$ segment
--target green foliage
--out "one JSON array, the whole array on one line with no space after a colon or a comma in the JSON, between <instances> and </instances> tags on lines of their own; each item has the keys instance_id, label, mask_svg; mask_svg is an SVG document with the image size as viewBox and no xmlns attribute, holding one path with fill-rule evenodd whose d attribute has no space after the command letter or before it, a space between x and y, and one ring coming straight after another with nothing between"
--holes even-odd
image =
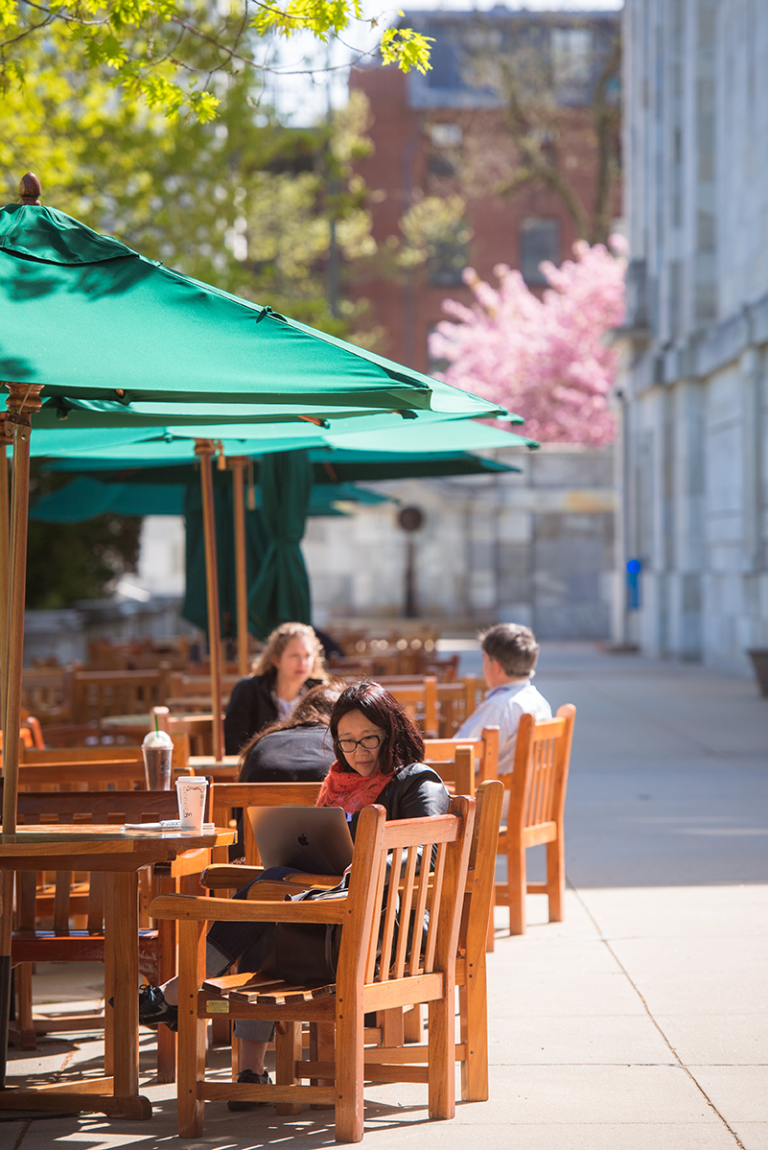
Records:
<instances>
[{"instance_id":1,"label":"green foliage","mask_svg":"<svg viewBox=\"0 0 768 1150\"><path fill-rule=\"evenodd\" d=\"M23 62L28 78L25 92L12 87L0 103L0 167L7 177L7 200L15 199L18 176L29 168L41 178L44 202L78 217L97 230L115 234L129 246L176 269L344 337L357 324L364 306L342 301L334 317L326 301L326 268L332 219L344 274L344 261L374 254L365 186L352 172L352 163L371 148L365 134L369 107L359 92L330 121L312 129L285 129L263 103L259 75L250 67L217 81L219 105L216 121L169 121L161 111L152 112L114 97L107 78L78 72L76 51L60 30L52 29L46 43L29 42Z\"/></svg>"},{"instance_id":2,"label":"green foliage","mask_svg":"<svg viewBox=\"0 0 768 1150\"><path fill-rule=\"evenodd\" d=\"M138 557L141 520L107 514L81 524L48 524L30 520L29 525L27 565L26 604L28 609L52 609L69 606L78 600L104 597L108 592L110 583L126 571L134 570ZM72 476L47 473L33 460L30 481L30 495L34 499L65 484Z\"/></svg>"},{"instance_id":3,"label":"green foliage","mask_svg":"<svg viewBox=\"0 0 768 1150\"><path fill-rule=\"evenodd\" d=\"M288 0L282 5L265 0L233 0L230 5L188 0L57 0L32 4L30 0L0 0L0 82L7 88L18 88L22 81L18 62L24 55L30 38L43 43L52 35L73 50L78 73L107 74L109 83L129 104L161 112L172 120L183 113L204 124L218 113L219 93L209 89L212 79L232 74L243 66L259 69L265 67L263 39L270 37L288 38L306 32L322 43L348 30L354 22L375 26L376 20L365 20L359 0ZM404 72L416 68L423 73L429 66L429 39L409 29L385 30L380 50L385 64L394 63Z\"/></svg>"},{"instance_id":4,"label":"green foliage","mask_svg":"<svg viewBox=\"0 0 768 1150\"><path fill-rule=\"evenodd\" d=\"M424 74L431 68L430 59L430 44L434 42L434 38L425 36L410 29L391 28L384 31L380 45L381 58L385 64L396 63L400 71L407 72L414 68Z\"/></svg>"}]
</instances>

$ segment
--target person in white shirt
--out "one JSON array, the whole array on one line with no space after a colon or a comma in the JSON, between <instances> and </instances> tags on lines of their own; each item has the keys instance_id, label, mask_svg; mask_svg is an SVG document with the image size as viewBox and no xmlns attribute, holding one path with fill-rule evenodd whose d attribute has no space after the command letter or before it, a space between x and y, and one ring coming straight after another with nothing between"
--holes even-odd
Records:
<instances>
[{"instance_id":1,"label":"person in white shirt","mask_svg":"<svg viewBox=\"0 0 768 1150\"><path fill-rule=\"evenodd\" d=\"M550 704L532 684L539 651L539 646L531 629L523 625L504 623L493 627L481 636L483 655L483 673L489 691L484 701L464 722L453 737L457 739L480 739L484 728L498 726L500 730L499 743L499 774L509 774L513 770L518 727L522 714L531 713L538 720L552 718Z\"/></svg>"}]
</instances>

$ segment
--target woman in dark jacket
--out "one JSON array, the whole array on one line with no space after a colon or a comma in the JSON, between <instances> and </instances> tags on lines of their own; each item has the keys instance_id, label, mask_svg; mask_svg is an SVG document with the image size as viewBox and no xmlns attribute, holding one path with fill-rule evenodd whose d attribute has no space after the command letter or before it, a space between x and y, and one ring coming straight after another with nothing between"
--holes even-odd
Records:
<instances>
[{"instance_id":1,"label":"woman in dark jacket","mask_svg":"<svg viewBox=\"0 0 768 1150\"><path fill-rule=\"evenodd\" d=\"M388 820L447 814L451 798L438 774L422 762L425 748L422 736L395 698L379 684L364 680L346 688L335 703L330 720L330 732L336 757L324 782L316 805L343 807L349 820L353 838L361 809L376 802L384 806ZM275 926L267 922L217 922L209 930L206 963L209 978L222 974L243 955L243 970L258 970L268 950ZM254 1083L270 1081L263 1064L272 1028L269 1023L238 1020L234 1031L240 1042L240 1081ZM161 988L146 988L139 1015L143 1023L163 1022L176 1024L176 979ZM230 1109L250 1109L255 1103L231 1101ZM282 867L276 875L266 871L263 878L282 878L287 872ZM234 896L245 899L251 883Z\"/></svg>"},{"instance_id":2,"label":"woman in dark jacket","mask_svg":"<svg viewBox=\"0 0 768 1150\"><path fill-rule=\"evenodd\" d=\"M233 689L225 716L225 750L227 754L239 754L246 743L265 727L289 717L301 697L310 689L329 680L323 664L322 647L312 627L301 623L284 623L274 630L268 639L253 676L240 680Z\"/></svg>"},{"instance_id":3,"label":"woman in dark jacket","mask_svg":"<svg viewBox=\"0 0 768 1150\"><path fill-rule=\"evenodd\" d=\"M335 756L329 725L332 710L342 691L343 684L331 682L314 687L302 696L291 716L268 726L254 736L241 750L239 782L299 782L322 781L328 773Z\"/></svg>"}]
</instances>

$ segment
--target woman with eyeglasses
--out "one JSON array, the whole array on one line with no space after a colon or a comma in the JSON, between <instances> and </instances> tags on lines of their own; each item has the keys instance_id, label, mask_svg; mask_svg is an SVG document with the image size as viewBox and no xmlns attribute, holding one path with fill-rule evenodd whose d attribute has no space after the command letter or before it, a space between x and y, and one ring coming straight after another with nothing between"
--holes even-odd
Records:
<instances>
[{"instance_id":1,"label":"woman with eyeglasses","mask_svg":"<svg viewBox=\"0 0 768 1150\"><path fill-rule=\"evenodd\" d=\"M361 809L376 803L385 807L387 820L406 819L447 814L451 798L438 774L424 763L424 739L397 700L379 684L366 680L348 686L332 707L330 733L336 757L324 782L316 805L341 807L347 815L353 839ZM275 925L270 922L215 922L207 936L206 967L208 977L218 977L239 960L239 971L258 971L268 951ZM268 1044L272 1039L272 1023L237 1019L233 1033L240 1043L239 1083L270 1083L264 1062ZM140 1021L147 1026L162 1023L177 1029L177 987L175 978L161 987L142 987L140 994ZM232 1100L227 1104L231 1110L251 1109L262 1103ZM281 879L289 874L286 868L275 868L261 876L265 879ZM235 898L246 898L251 884L236 893Z\"/></svg>"}]
</instances>

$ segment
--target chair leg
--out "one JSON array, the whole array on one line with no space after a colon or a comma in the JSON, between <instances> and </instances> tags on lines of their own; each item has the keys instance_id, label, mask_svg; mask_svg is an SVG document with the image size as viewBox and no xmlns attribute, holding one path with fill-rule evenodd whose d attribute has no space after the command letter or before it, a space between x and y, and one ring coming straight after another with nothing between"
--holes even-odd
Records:
<instances>
[{"instance_id":1,"label":"chair leg","mask_svg":"<svg viewBox=\"0 0 768 1150\"><path fill-rule=\"evenodd\" d=\"M486 970L484 962L481 970L476 969L468 979L467 985L459 987L460 1019L460 1040L465 1048L465 1057L461 1064L461 1097L463 1101L486 1101L489 1096L487 1002L487 985Z\"/></svg>"},{"instance_id":2,"label":"chair leg","mask_svg":"<svg viewBox=\"0 0 768 1150\"><path fill-rule=\"evenodd\" d=\"M277 1085L295 1085L300 1081L296 1075L296 1061L302 1058L302 1030L300 1022L288 1022L283 1024L285 1028L285 1034L277 1032L275 1036L276 1064L276 1075L275 1080ZM276 1113L280 1115L294 1115L300 1113L302 1109L301 1103L276 1103Z\"/></svg>"},{"instance_id":3,"label":"chair leg","mask_svg":"<svg viewBox=\"0 0 768 1150\"><path fill-rule=\"evenodd\" d=\"M380 1012L378 1019L381 1026L382 1038L382 1047L402 1047L405 1042L405 1033L403 1012L402 1008L398 1007Z\"/></svg>"},{"instance_id":4,"label":"chair leg","mask_svg":"<svg viewBox=\"0 0 768 1150\"><path fill-rule=\"evenodd\" d=\"M342 1143L354 1143L362 1141L364 1132L364 1015L360 995L347 994L343 1003L338 999L336 1023L336 1043L337 1049L336 1076L335 1140Z\"/></svg>"},{"instance_id":5,"label":"chair leg","mask_svg":"<svg viewBox=\"0 0 768 1150\"><path fill-rule=\"evenodd\" d=\"M309 1052L311 1061L320 1062L334 1062L336 1057L335 1046L335 1029L333 1023L322 1022L310 1024L310 1039ZM333 1085L333 1081L325 1079L311 1079L311 1084L320 1086ZM329 1108L326 1104L311 1104L309 1109L318 1110L324 1110Z\"/></svg>"},{"instance_id":6,"label":"chair leg","mask_svg":"<svg viewBox=\"0 0 768 1150\"><path fill-rule=\"evenodd\" d=\"M32 1050L37 1048L35 1027L33 1017L32 994L32 963L22 963L15 967L15 978L17 997L17 1025L20 1048Z\"/></svg>"},{"instance_id":7,"label":"chair leg","mask_svg":"<svg viewBox=\"0 0 768 1150\"><path fill-rule=\"evenodd\" d=\"M549 918L550 922L563 922L563 910L565 879L564 854L564 845L562 829L558 827L558 836L554 841L547 843L547 887Z\"/></svg>"},{"instance_id":8,"label":"chair leg","mask_svg":"<svg viewBox=\"0 0 768 1150\"><path fill-rule=\"evenodd\" d=\"M203 1129L204 1103L198 1096L198 1083L205 1078L205 1022L198 1017L197 998L198 988L205 977L205 940L197 922L179 920L179 993L178 1070L177 1101L179 1136L188 1138L200 1136Z\"/></svg>"},{"instance_id":9,"label":"chair leg","mask_svg":"<svg viewBox=\"0 0 768 1150\"><path fill-rule=\"evenodd\" d=\"M428 1111L430 1119L452 1119L455 1115L455 985L446 979L445 993L442 998L430 1002L428 1010Z\"/></svg>"},{"instance_id":10,"label":"chair leg","mask_svg":"<svg viewBox=\"0 0 768 1150\"><path fill-rule=\"evenodd\" d=\"M403 1023L404 1027L404 1042L411 1043L421 1044L424 1040L424 1031L421 1005L418 1003L404 1013Z\"/></svg>"},{"instance_id":11,"label":"chair leg","mask_svg":"<svg viewBox=\"0 0 768 1150\"><path fill-rule=\"evenodd\" d=\"M510 935L520 935L525 933L526 862L525 849L522 845L513 847L507 851L508 885L508 900L510 923Z\"/></svg>"},{"instance_id":12,"label":"chair leg","mask_svg":"<svg viewBox=\"0 0 768 1150\"><path fill-rule=\"evenodd\" d=\"M163 984L176 974L176 959L177 925L175 920L163 919L155 923L158 934L158 958L157 981L158 985ZM163 1084L173 1083L176 1079L177 1044L176 1034L167 1027L162 1025L157 1028L157 1063L158 1081ZM177 893L178 880L163 876L156 879L156 894Z\"/></svg>"}]
</instances>

